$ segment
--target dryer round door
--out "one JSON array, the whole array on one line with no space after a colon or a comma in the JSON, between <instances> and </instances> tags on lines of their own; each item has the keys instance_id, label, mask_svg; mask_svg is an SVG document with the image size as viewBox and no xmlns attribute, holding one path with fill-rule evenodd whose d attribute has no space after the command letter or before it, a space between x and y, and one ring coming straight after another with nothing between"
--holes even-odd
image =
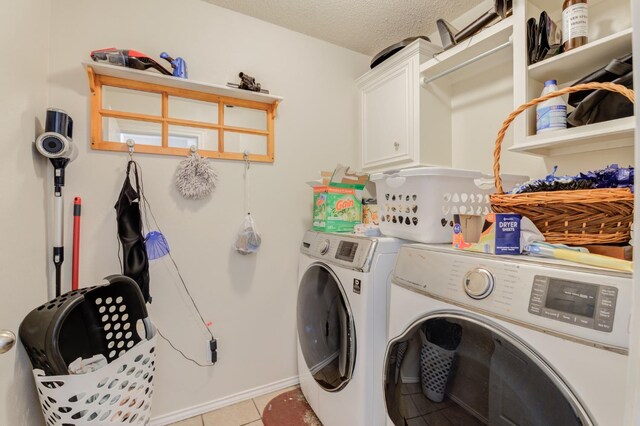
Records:
<instances>
[{"instance_id":1,"label":"dryer round door","mask_svg":"<svg viewBox=\"0 0 640 426\"><path fill-rule=\"evenodd\" d=\"M400 336L393 339L388 345L385 363L385 399L388 415L395 425L418 424L452 424L505 426L509 425L558 426L585 426L594 424L586 409L570 388L546 361L523 341L506 329L486 318L475 314L453 310L434 312L416 321Z\"/></svg>"},{"instance_id":2,"label":"dryer round door","mask_svg":"<svg viewBox=\"0 0 640 426\"><path fill-rule=\"evenodd\" d=\"M307 366L319 386L328 391L337 391L343 388L350 380L355 364L355 331L353 318L347 297L338 279L328 266L320 263L314 263L303 274L299 287L297 302L297 328L300 347Z\"/></svg>"}]
</instances>

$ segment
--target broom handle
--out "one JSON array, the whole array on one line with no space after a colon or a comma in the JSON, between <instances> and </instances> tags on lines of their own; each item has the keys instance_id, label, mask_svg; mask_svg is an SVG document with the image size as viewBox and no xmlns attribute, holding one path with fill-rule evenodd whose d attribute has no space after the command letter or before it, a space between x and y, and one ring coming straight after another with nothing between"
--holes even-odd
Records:
<instances>
[{"instance_id":1,"label":"broom handle","mask_svg":"<svg viewBox=\"0 0 640 426\"><path fill-rule=\"evenodd\" d=\"M516 117L521 113L530 107L538 104L550 99L570 93L587 90L600 89L620 93L633 103L635 94L633 90L621 85L608 82L602 83L593 82L589 83L580 84L555 91L543 96L534 99L522 105L512 112L503 123L497 135L494 151L494 161L493 168L495 184L498 194L503 194L502 180L500 176L500 164L501 146L507 130Z\"/></svg>"}]
</instances>

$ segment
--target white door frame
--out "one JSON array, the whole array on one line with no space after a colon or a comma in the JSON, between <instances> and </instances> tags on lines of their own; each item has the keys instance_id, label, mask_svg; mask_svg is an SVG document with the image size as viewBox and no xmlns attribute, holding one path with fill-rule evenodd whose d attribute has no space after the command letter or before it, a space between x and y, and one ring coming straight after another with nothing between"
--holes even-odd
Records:
<instances>
[{"instance_id":1,"label":"white door frame","mask_svg":"<svg viewBox=\"0 0 640 426\"><path fill-rule=\"evenodd\" d=\"M634 217L634 228L633 226L635 244L633 250L633 256L636 261L634 265L633 288L633 305L630 330L629 370L627 386L627 406L625 414L625 425L632 426L640 424L640 308L640 268L638 268L638 260L640 260L640 247L637 243L640 239L640 209L640 201L635 196ZM636 93L636 125L634 151L634 165L640 164L640 118L640 71L640 21L640 6L635 1L631 1L631 6L633 18L633 57L635 71L634 76L634 86Z\"/></svg>"}]
</instances>

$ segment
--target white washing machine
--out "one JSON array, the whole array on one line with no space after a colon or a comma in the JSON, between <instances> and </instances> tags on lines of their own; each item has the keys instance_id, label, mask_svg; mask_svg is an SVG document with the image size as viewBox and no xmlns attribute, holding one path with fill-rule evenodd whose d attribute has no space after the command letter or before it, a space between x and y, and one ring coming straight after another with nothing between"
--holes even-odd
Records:
<instances>
[{"instance_id":1,"label":"white washing machine","mask_svg":"<svg viewBox=\"0 0 640 426\"><path fill-rule=\"evenodd\" d=\"M384 389L388 425L428 425L432 424L569 426L574 425L623 425L632 281L629 274L524 256L493 256L453 250L449 247L412 244L401 247L393 275L390 295L389 344L385 354Z\"/></svg>"},{"instance_id":2,"label":"white washing machine","mask_svg":"<svg viewBox=\"0 0 640 426\"><path fill-rule=\"evenodd\" d=\"M382 391L382 373L384 353L387 342L388 295L392 271L401 240L393 238L373 238L308 231L303 238L299 267L299 288L297 302L298 368L302 392L324 426L371 426L384 425L386 421Z\"/></svg>"}]
</instances>

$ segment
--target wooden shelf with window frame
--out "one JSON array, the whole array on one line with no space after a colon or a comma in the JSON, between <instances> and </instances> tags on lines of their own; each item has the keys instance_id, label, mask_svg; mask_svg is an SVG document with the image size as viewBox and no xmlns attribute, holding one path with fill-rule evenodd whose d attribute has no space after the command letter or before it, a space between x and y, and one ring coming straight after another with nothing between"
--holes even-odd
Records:
<instances>
[{"instance_id":1,"label":"wooden shelf with window frame","mask_svg":"<svg viewBox=\"0 0 640 426\"><path fill-rule=\"evenodd\" d=\"M169 147L169 126L171 125L217 132L218 141L216 150L209 150L198 147L198 154L204 157L228 160L244 160L244 152L230 152L225 150L225 132L229 132L266 137L266 154L257 154L249 152L248 161L274 163L274 120L281 97L246 91L229 87L186 80L145 71L140 71L109 65L87 62L85 64L89 79L91 102L91 145L93 149L100 150L127 152L128 146L121 142L103 140L103 118L130 120L138 122L154 123L161 126L161 146L140 144L136 143L134 152L166 155L185 156L189 154L189 148ZM161 95L161 115L155 115L107 109L103 105L103 86ZM217 106L217 117L212 117L211 121L199 121L176 118L169 115L169 97L206 102ZM225 106L239 107L266 112L266 130L225 125Z\"/></svg>"}]
</instances>

